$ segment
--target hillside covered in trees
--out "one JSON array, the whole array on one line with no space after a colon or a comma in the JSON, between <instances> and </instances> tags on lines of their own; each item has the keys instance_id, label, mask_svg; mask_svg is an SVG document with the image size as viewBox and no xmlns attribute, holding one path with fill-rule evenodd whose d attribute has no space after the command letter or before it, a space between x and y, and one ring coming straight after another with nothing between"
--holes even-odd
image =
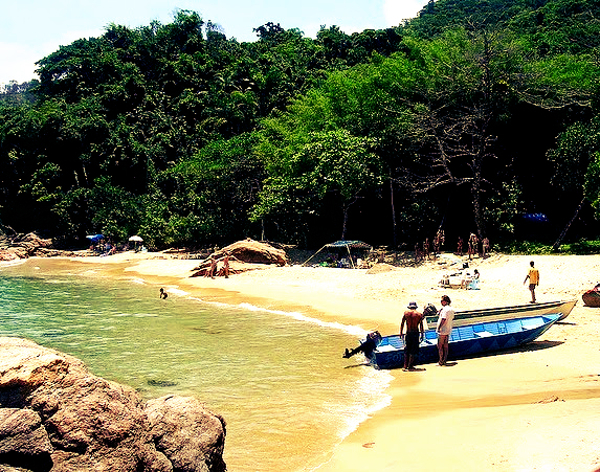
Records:
<instances>
[{"instance_id":1,"label":"hillside covered in trees","mask_svg":"<svg viewBox=\"0 0 600 472\"><path fill-rule=\"evenodd\" d=\"M88 233L102 233L119 242L136 233L154 248L228 243L246 236L314 247L338 238L363 239L373 244L407 248L442 229L448 239L475 233L495 241L535 238L550 242L598 237L600 209L600 0L439 0L424 7L418 17L394 28L347 34L335 26L321 28L314 40L274 22L256 28L256 42L240 43L223 35L217 24L189 11L179 11L170 24L155 23L134 29L112 24L101 37L78 40L38 61L39 81L10 85L0 93L0 224L20 232L36 231L69 244L83 244Z\"/></svg>"}]
</instances>

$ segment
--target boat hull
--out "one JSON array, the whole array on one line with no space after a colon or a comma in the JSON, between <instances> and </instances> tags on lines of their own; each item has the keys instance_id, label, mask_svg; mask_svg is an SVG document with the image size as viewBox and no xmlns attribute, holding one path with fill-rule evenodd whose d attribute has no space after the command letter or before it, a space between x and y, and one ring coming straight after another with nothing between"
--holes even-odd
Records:
<instances>
[{"instance_id":1,"label":"boat hull","mask_svg":"<svg viewBox=\"0 0 600 472\"><path fill-rule=\"evenodd\" d=\"M454 319L453 326L458 327L477 323L499 321L528 317L542 316L554 313L561 313L561 320L565 319L570 313L578 301L574 299L572 300L566 300L503 307L462 311L456 311ZM433 328L437 322L438 316L425 316L428 328Z\"/></svg>"},{"instance_id":2,"label":"boat hull","mask_svg":"<svg viewBox=\"0 0 600 472\"><path fill-rule=\"evenodd\" d=\"M600 283L597 286L590 290L589 290L582 295L582 299L585 305L589 307L600 307Z\"/></svg>"},{"instance_id":3,"label":"boat hull","mask_svg":"<svg viewBox=\"0 0 600 472\"><path fill-rule=\"evenodd\" d=\"M450 336L448 359L452 360L470 357L484 353L514 348L530 342L536 339L548 330L560 317L561 313L555 313L542 316L530 317L482 323L454 328ZM377 348L371 353L370 361L376 368L387 369L404 367L404 344L399 335L383 337ZM424 364L438 361L439 357L437 347L437 333L433 330L428 330L425 334L425 339L420 345L419 352L414 364Z\"/></svg>"}]
</instances>

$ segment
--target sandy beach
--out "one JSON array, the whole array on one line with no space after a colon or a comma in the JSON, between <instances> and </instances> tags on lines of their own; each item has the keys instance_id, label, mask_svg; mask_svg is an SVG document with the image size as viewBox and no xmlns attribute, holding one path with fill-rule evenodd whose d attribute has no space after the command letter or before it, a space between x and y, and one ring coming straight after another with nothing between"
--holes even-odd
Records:
<instances>
[{"instance_id":1,"label":"sandy beach","mask_svg":"<svg viewBox=\"0 0 600 472\"><path fill-rule=\"evenodd\" d=\"M531 259L540 271L540 285L536 291L538 302L576 298L578 303L568 318L553 327L535 342L516 351L460 361L449 368L428 364L423 372L390 371L394 377L388 392L392 403L363 423L338 446L327 463L319 468L319 472L379 470L383 471L486 470L509 471L594 471L600 466L600 309L583 306L580 295L600 281L600 256L516 256L494 255L487 259L470 261L470 269L478 268L481 273L480 290L445 289L437 285L443 275L459 269L467 259L441 258L416 267L377 266L371 270L318 268L294 266L262 268L224 278L188 277L199 261L174 259L163 253L127 253L102 258L87 258L90 262L113 263L132 277L139 277L170 290L183 290L206 300L235 304L246 302L266 308L298 311L315 318L379 331L384 335L397 333L402 314L409 301L415 300L421 309L428 302L439 307L441 294L448 294L457 310L524 304L530 300L530 293L523 283ZM357 357L347 361L350 368L362 361Z\"/></svg>"}]
</instances>

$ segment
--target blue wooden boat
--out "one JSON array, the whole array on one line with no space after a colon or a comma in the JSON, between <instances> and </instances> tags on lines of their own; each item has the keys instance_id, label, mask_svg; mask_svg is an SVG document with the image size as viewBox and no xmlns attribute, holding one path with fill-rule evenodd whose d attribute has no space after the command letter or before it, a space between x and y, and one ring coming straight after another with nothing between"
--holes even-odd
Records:
<instances>
[{"instance_id":1,"label":"blue wooden boat","mask_svg":"<svg viewBox=\"0 0 600 472\"><path fill-rule=\"evenodd\" d=\"M449 341L449 352L448 359L457 359L469 357L487 352L514 348L533 341L545 332L561 317L561 313L481 323L453 328ZM392 368L403 367L404 361L404 344L399 335L384 336L370 356L370 362L377 368ZM437 334L434 330L427 330L425 334L425 339L420 345L419 353L416 359L416 364L424 364L438 361Z\"/></svg>"}]
</instances>

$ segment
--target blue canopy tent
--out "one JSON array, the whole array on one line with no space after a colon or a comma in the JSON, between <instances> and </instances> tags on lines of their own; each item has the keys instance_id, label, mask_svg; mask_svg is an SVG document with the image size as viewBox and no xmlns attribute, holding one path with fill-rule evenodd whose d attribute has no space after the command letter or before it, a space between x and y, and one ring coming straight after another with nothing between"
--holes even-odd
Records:
<instances>
[{"instance_id":1,"label":"blue canopy tent","mask_svg":"<svg viewBox=\"0 0 600 472\"><path fill-rule=\"evenodd\" d=\"M528 221L538 223L544 223L549 221L549 220L545 214L541 213L529 213L522 215L522 218Z\"/></svg>"},{"instance_id":2,"label":"blue canopy tent","mask_svg":"<svg viewBox=\"0 0 600 472\"><path fill-rule=\"evenodd\" d=\"M303 267L306 264L325 248L346 250L347 251L352 268L356 268L352 257L351 250L354 249L362 250L366 250L370 251L372 248L372 246L368 244L361 241L355 240L339 240L325 245L311 256L311 257L302 264Z\"/></svg>"},{"instance_id":3,"label":"blue canopy tent","mask_svg":"<svg viewBox=\"0 0 600 472\"><path fill-rule=\"evenodd\" d=\"M91 240L92 243L96 243L105 238L103 234L96 234L94 235L87 235L86 238Z\"/></svg>"}]
</instances>

